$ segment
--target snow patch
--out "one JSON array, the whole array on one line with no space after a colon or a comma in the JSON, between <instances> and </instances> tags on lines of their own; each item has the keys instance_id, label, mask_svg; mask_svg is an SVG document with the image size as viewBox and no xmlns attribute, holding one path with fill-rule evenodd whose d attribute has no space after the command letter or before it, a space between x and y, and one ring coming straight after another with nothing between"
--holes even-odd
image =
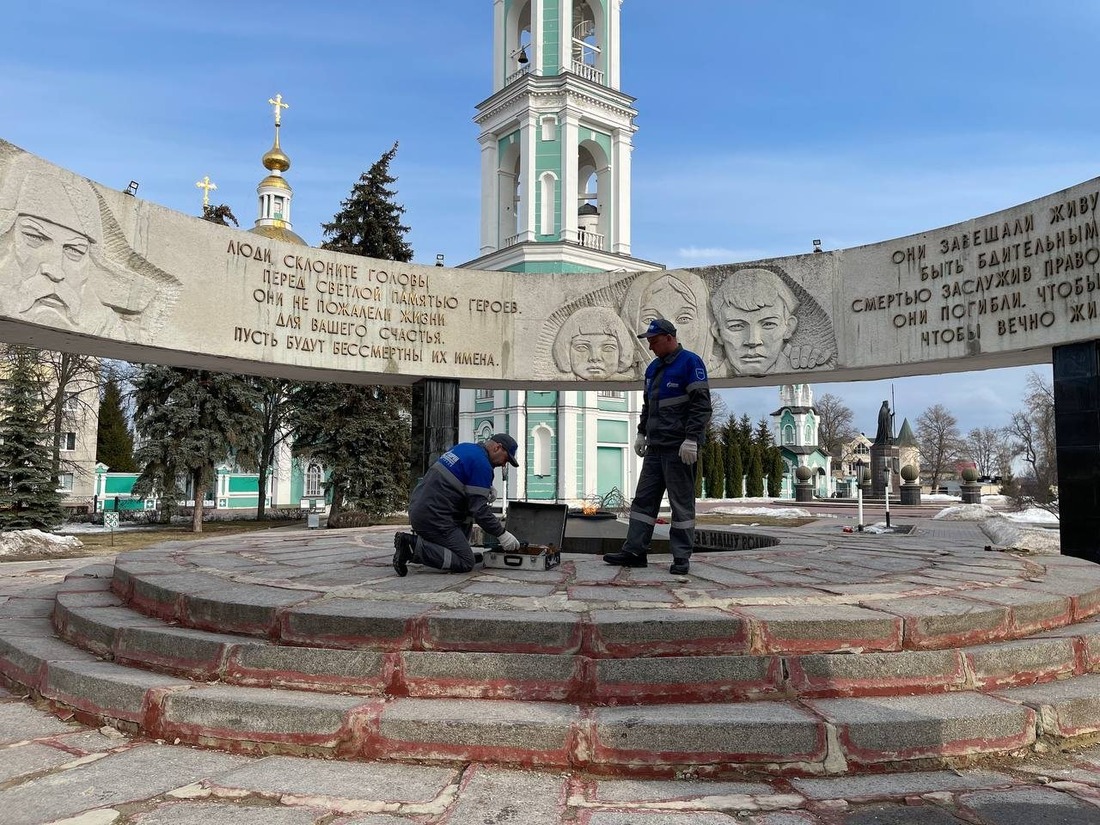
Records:
<instances>
[{"instance_id":1,"label":"snow patch","mask_svg":"<svg viewBox=\"0 0 1100 825\"><path fill-rule=\"evenodd\" d=\"M0 557L39 554L59 554L66 553L83 546L82 542L74 536L62 536L44 532L37 529L18 531L6 531L0 532Z\"/></svg>"}]
</instances>

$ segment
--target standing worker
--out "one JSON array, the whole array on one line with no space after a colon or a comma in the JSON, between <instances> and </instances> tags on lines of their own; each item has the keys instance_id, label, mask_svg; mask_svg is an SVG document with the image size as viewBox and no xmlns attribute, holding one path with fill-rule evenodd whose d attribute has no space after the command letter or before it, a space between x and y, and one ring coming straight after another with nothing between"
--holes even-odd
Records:
<instances>
[{"instance_id":1,"label":"standing worker","mask_svg":"<svg viewBox=\"0 0 1100 825\"><path fill-rule=\"evenodd\" d=\"M487 533L497 537L501 547L508 552L519 549L520 543L502 524L490 507L493 491L494 468L510 464L518 468L516 457L517 441L506 433L497 433L483 443L461 442L443 454L428 470L412 492L409 509L410 521L416 534L397 532L394 539L393 567L399 577L407 576L409 562L452 572L469 572L481 559L482 554L473 552L469 540L470 525L475 522Z\"/></svg>"},{"instance_id":2,"label":"standing worker","mask_svg":"<svg viewBox=\"0 0 1100 825\"><path fill-rule=\"evenodd\" d=\"M665 318L653 319L639 339L648 339L649 350L657 357L647 367L639 428L634 444L635 452L644 459L631 509L627 537L621 551L604 555L605 563L628 567L647 567L647 557L662 498L667 490L672 515L669 542L673 558L670 574L688 574L694 539L695 513L695 483L698 456L712 412L706 365L699 356L678 344L676 327Z\"/></svg>"}]
</instances>

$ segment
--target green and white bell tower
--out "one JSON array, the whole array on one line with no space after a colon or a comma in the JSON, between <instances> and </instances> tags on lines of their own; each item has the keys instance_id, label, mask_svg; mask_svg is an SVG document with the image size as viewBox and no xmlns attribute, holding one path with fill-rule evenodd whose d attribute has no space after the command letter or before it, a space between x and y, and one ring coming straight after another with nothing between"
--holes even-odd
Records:
<instances>
[{"instance_id":1,"label":"green and white bell tower","mask_svg":"<svg viewBox=\"0 0 1100 825\"><path fill-rule=\"evenodd\" d=\"M661 268L656 264L631 258L631 159L635 112L632 98L620 92L620 0L494 0L493 94L477 106L482 177L480 256L466 267L523 272L564 272L629 271Z\"/></svg>"},{"instance_id":2,"label":"green and white bell tower","mask_svg":"<svg viewBox=\"0 0 1100 825\"><path fill-rule=\"evenodd\" d=\"M623 0L493 0L493 94L477 106L482 177L480 256L462 266L484 270L541 273L629 272L662 269L662 265L631 257L631 158L636 112L633 99L620 91L620 11ZM503 429L518 439L522 465L509 477L506 498L577 503L617 488L631 498L642 463L631 450L641 404L639 391L531 391L519 389L461 390L459 431L461 440L482 440Z\"/></svg>"}]
</instances>

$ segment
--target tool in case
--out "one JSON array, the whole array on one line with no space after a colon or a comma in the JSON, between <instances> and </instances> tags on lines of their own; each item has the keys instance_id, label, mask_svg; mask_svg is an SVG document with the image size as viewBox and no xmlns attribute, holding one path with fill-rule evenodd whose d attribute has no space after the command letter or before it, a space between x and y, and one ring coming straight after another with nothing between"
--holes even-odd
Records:
<instances>
[{"instance_id":1,"label":"tool in case","mask_svg":"<svg viewBox=\"0 0 1100 825\"><path fill-rule=\"evenodd\" d=\"M499 568L533 570L550 570L560 564L568 507L564 504L540 504L525 502L510 502L507 509L506 528L523 543L517 551L505 552L497 545L488 546L484 555L484 567L489 568Z\"/></svg>"}]
</instances>

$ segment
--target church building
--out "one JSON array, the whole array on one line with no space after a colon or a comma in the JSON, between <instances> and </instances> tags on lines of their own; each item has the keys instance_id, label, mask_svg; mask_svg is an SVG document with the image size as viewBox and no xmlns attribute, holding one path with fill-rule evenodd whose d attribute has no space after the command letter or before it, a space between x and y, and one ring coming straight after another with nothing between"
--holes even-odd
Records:
<instances>
[{"instance_id":1,"label":"church building","mask_svg":"<svg viewBox=\"0 0 1100 825\"><path fill-rule=\"evenodd\" d=\"M494 0L492 94L477 106L481 160L480 256L461 265L473 269L522 273L557 273L580 278L597 273L659 270L662 265L631 257L630 225L632 137L635 131L633 99L620 90L620 0ZM501 387L460 391L459 440L483 440L496 431L507 431L517 439L523 460L507 482L506 498L579 503L617 488L630 498L642 463L631 450L641 404L641 393L616 389L541 391Z\"/></svg>"}]
</instances>

